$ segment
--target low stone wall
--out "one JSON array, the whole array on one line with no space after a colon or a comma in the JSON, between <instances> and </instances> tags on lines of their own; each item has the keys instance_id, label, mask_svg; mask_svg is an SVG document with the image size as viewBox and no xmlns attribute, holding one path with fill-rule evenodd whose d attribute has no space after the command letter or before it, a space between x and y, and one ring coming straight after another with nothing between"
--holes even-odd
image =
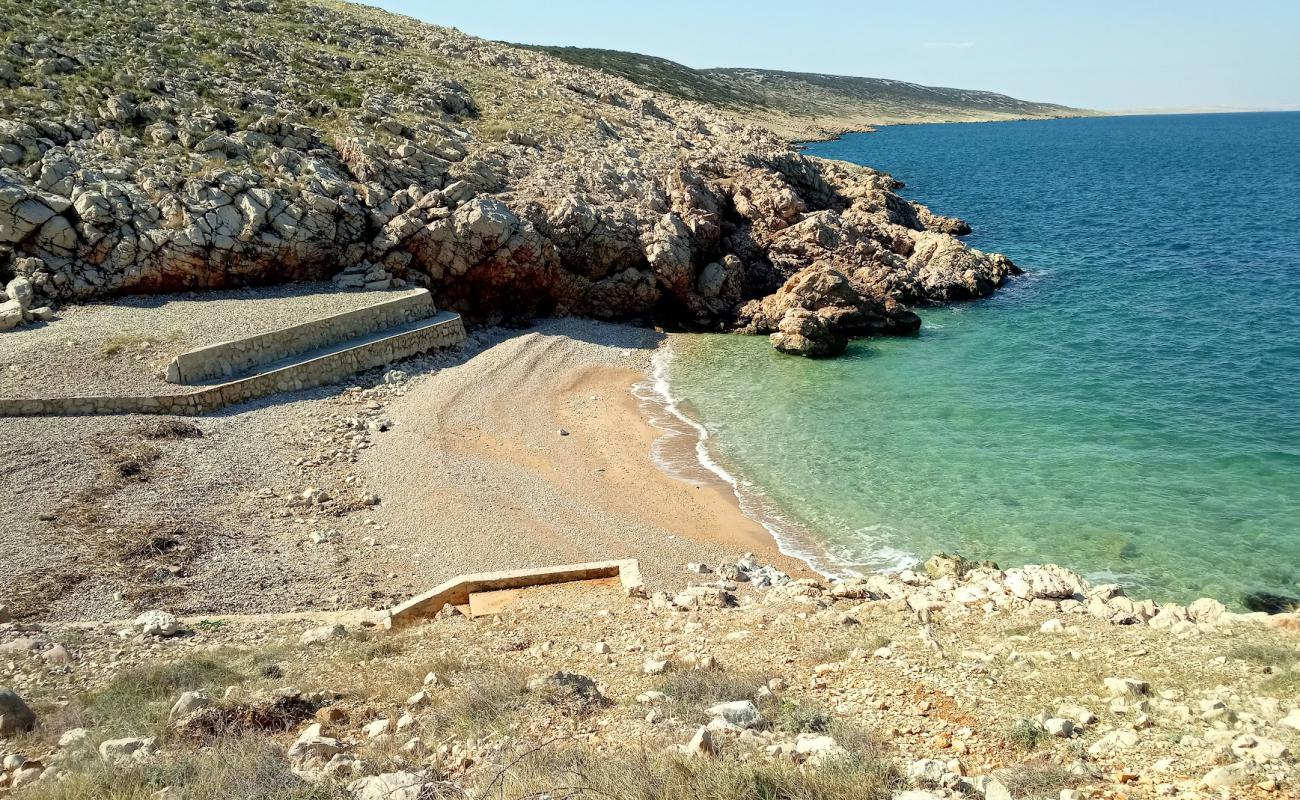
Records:
<instances>
[{"instance_id":1,"label":"low stone wall","mask_svg":"<svg viewBox=\"0 0 1300 800\"><path fill-rule=\"evenodd\" d=\"M23 399L0 399L0 417L143 414L198 415L280 392L296 391L340 381L357 372L386 364L428 350L451 346L464 341L466 333L459 315L443 311L429 320L427 324L341 350L234 381L180 394L143 396L99 396Z\"/></svg>"},{"instance_id":2,"label":"low stone wall","mask_svg":"<svg viewBox=\"0 0 1300 800\"><path fill-rule=\"evenodd\" d=\"M644 597L646 592L637 560L627 559L464 575L452 579L391 609L383 624L386 629L398 629L435 615L445 606L467 604L471 595L479 592L526 588L597 579L618 577L623 591L627 596Z\"/></svg>"},{"instance_id":3,"label":"low stone wall","mask_svg":"<svg viewBox=\"0 0 1300 800\"><path fill-rule=\"evenodd\" d=\"M432 316L436 310L428 289L418 289L405 294L360 308L237 340L219 343L189 351L178 356L167 367L166 379L171 383L188 384L241 374L260 364L267 364L371 333Z\"/></svg>"}]
</instances>

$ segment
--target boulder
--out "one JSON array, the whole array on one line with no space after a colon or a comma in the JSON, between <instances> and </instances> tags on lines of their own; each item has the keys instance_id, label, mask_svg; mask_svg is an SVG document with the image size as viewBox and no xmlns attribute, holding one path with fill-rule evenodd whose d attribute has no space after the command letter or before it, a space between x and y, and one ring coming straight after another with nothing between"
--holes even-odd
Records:
<instances>
[{"instance_id":1,"label":"boulder","mask_svg":"<svg viewBox=\"0 0 1300 800\"><path fill-rule=\"evenodd\" d=\"M1089 586L1077 573L1055 565L1027 565L1020 569L1011 569L1006 572L1005 581L1007 588L1017 597L1024 600L1045 599L1055 600L1082 597Z\"/></svg>"},{"instance_id":2,"label":"boulder","mask_svg":"<svg viewBox=\"0 0 1300 800\"><path fill-rule=\"evenodd\" d=\"M418 773L400 771L364 777L350 784L348 789L356 800L420 800L424 787L431 784L431 780Z\"/></svg>"},{"instance_id":3,"label":"boulder","mask_svg":"<svg viewBox=\"0 0 1300 800\"><path fill-rule=\"evenodd\" d=\"M151 610L143 613L134 620L134 626L145 636L169 637L180 631L180 625L175 616L160 610Z\"/></svg>"},{"instance_id":4,"label":"boulder","mask_svg":"<svg viewBox=\"0 0 1300 800\"><path fill-rule=\"evenodd\" d=\"M102 760L111 764L120 764L145 760L157 751L155 737L142 738L136 737L129 737L104 741L99 745L99 753Z\"/></svg>"},{"instance_id":5,"label":"boulder","mask_svg":"<svg viewBox=\"0 0 1300 800\"><path fill-rule=\"evenodd\" d=\"M812 357L830 356L842 352L848 338L878 334L894 334L914 332L920 325L919 317L889 301L880 301L859 291L842 272L824 265L815 265L802 270L788 279L775 293L761 300L751 301L740 310L738 318L744 332L769 334L774 347L783 352Z\"/></svg>"},{"instance_id":6,"label":"boulder","mask_svg":"<svg viewBox=\"0 0 1300 800\"><path fill-rule=\"evenodd\" d=\"M316 627L303 632L299 638L299 645L306 647L319 645L337 638L344 638L348 634L344 625L337 624Z\"/></svg>"},{"instance_id":7,"label":"boulder","mask_svg":"<svg viewBox=\"0 0 1300 800\"><path fill-rule=\"evenodd\" d=\"M0 688L0 737L9 737L32 730L36 726L37 717L18 694L7 688Z\"/></svg>"},{"instance_id":8,"label":"boulder","mask_svg":"<svg viewBox=\"0 0 1300 800\"><path fill-rule=\"evenodd\" d=\"M773 348L783 353L813 358L834 356L843 353L847 345L847 338L831 328L824 318L802 308L795 308L787 312L778 325L778 331L768 336Z\"/></svg>"},{"instance_id":9,"label":"boulder","mask_svg":"<svg viewBox=\"0 0 1300 800\"><path fill-rule=\"evenodd\" d=\"M847 752L833 737L826 735L804 733L798 735L795 742L794 753L796 760L814 766L821 766L832 760L846 756Z\"/></svg>"},{"instance_id":10,"label":"boulder","mask_svg":"<svg viewBox=\"0 0 1300 800\"><path fill-rule=\"evenodd\" d=\"M762 721L762 716L755 704L749 700L726 702L717 704L707 709L707 713L715 717L720 718L733 725L743 728L753 728L759 726Z\"/></svg>"}]
</instances>

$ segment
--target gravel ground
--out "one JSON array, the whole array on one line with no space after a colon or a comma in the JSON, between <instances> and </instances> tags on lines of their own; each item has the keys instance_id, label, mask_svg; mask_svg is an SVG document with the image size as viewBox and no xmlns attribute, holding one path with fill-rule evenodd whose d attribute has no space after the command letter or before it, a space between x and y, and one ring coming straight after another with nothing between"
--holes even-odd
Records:
<instances>
[{"instance_id":1,"label":"gravel ground","mask_svg":"<svg viewBox=\"0 0 1300 800\"><path fill-rule=\"evenodd\" d=\"M648 458L655 432L643 423L630 389L661 337L648 330L576 320L544 322L530 331L496 329L475 333L464 347L396 364L408 377L385 384L383 369L356 376L350 384L278 396L160 429L170 418L136 417L0 419L0 492L17 502L0 503L0 600L19 618L48 620L121 619L155 606L184 614L268 612L386 607L459 573L620 557L638 557L648 577L678 572L686 561L712 561L773 547L770 538L715 487L683 483L659 472ZM803 566L772 552L770 559L793 573ZM301 496L312 487L324 492L314 504ZM69 372L88 366L70 361Z\"/></svg>"},{"instance_id":2,"label":"gravel ground","mask_svg":"<svg viewBox=\"0 0 1300 800\"><path fill-rule=\"evenodd\" d=\"M51 397L102 394L158 394L186 392L189 388L168 383L162 377L167 363L179 353L200 346L259 333L379 302L387 295L405 292L341 290L330 282L288 286L159 296L122 297L111 302L66 307L55 322L25 326L0 335L0 349L6 354L0 365L0 397Z\"/></svg>"}]
</instances>

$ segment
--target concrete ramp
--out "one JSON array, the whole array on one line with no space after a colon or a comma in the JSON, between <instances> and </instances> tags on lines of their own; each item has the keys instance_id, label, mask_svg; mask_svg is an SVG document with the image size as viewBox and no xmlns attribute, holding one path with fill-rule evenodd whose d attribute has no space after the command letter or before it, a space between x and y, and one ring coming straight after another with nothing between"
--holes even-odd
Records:
<instances>
[{"instance_id":1,"label":"concrete ramp","mask_svg":"<svg viewBox=\"0 0 1300 800\"><path fill-rule=\"evenodd\" d=\"M391 609L384 623L386 628L397 629L436 615L446 605L470 607L472 595L492 593L565 583L590 581L607 578L617 578L624 594L628 596L645 597L645 589L636 559L563 565L550 567L475 574L459 576Z\"/></svg>"}]
</instances>

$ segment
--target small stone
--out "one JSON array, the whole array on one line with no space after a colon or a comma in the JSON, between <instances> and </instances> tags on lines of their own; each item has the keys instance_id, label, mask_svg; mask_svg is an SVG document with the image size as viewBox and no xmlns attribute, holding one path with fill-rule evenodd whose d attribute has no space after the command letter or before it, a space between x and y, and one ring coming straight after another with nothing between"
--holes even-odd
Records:
<instances>
[{"instance_id":1,"label":"small stone","mask_svg":"<svg viewBox=\"0 0 1300 800\"><path fill-rule=\"evenodd\" d=\"M985 800L1013 800L1011 793L1005 785L995 778L990 778L986 783L984 792Z\"/></svg>"},{"instance_id":2,"label":"small stone","mask_svg":"<svg viewBox=\"0 0 1300 800\"><path fill-rule=\"evenodd\" d=\"M1111 697L1136 697L1148 694L1149 690L1147 682L1131 678L1121 678L1109 677L1104 679L1104 684Z\"/></svg>"},{"instance_id":3,"label":"small stone","mask_svg":"<svg viewBox=\"0 0 1300 800\"><path fill-rule=\"evenodd\" d=\"M947 772L946 766L943 762L933 759L921 759L910 763L907 769L907 778L914 784L924 786L939 786Z\"/></svg>"},{"instance_id":4,"label":"small stone","mask_svg":"<svg viewBox=\"0 0 1300 800\"><path fill-rule=\"evenodd\" d=\"M426 690L421 690L409 697L406 702L406 706L410 708L420 708L428 705L431 701L430 696Z\"/></svg>"},{"instance_id":5,"label":"small stone","mask_svg":"<svg viewBox=\"0 0 1300 800\"><path fill-rule=\"evenodd\" d=\"M66 664L71 661L71 656L65 648L60 644L54 644L52 647L44 651L41 655L42 660L49 664L53 664L57 665Z\"/></svg>"},{"instance_id":6,"label":"small stone","mask_svg":"<svg viewBox=\"0 0 1300 800\"><path fill-rule=\"evenodd\" d=\"M182 694L173 706L168 717L174 722L199 709L211 705L211 699L206 691L189 691Z\"/></svg>"},{"instance_id":7,"label":"small stone","mask_svg":"<svg viewBox=\"0 0 1300 800\"><path fill-rule=\"evenodd\" d=\"M1050 718L1043 722L1044 729L1049 735L1060 738L1068 738L1074 733L1074 723L1072 720L1063 718Z\"/></svg>"},{"instance_id":8,"label":"small stone","mask_svg":"<svg viewBox=\"0 0 1300 800\"><path fill-rule=\"evenodd\" d=\"M1246 783L1252 779L1249 767L1244 761L1232 764L1217 767L1209 771L1202 779L1202 784L1211 789L1225 788L1232 787Z\"/></svg>"},{"instance_id":9,"label":"small stone","mask_svg":"<svg viewBox=\"0 0 1300 800\"><path fill-rule=\"evenodd\" d=\"M419 800L424 790L431 782L419 774L402 771L399 772L368 776L352 783L347 787L356 800Z\"/></svg>"},{"instance_id":10,"label":"small stone","mask_svg":"<svg viewBox=\"0 0 1300 800\"><path fill-rule=\"evenodd\" d=\"M1040 632L1047 634L1059 634L1064 633L1065 628L1062 622L1057 619L1051 619L1044 622L1040 627Z\"/></svg>"},{"instance_id":11,"label":"small stone","mask_svg":"<svg viewBox=\"0 0 1300 800\"><path fill-rule=\"evenodd\" d=\"M363 727L363 732L369 739L375 739L385 734L389 733L392 726L390 719L386 718L379 718L369 723Z\"/></svg>"},{"instance_id":12,"label":"small stone","mask_svg":"<svg viewBox=\"0 0 1300 800\"><path fill-rule=\"evenodd\" d=\"M74 728L65 732L60 738L58 742L59 747L63 749L75 751L84 748L88 744L91 736L91 732L84 728Z\"/></svg>"},{"instance_id":13,"label":"small stone","mask_svg":"<svg viewBox=\"0 0 1300 800\"><path fill-rule=\"evenodd\" d=\"M647 675L660 675L666 673L669 669L669 661L661 659L659 660L652 659L644 662L642 669L643 673Z\"/></svg>"},{"instance_id":14,"label":"small stone","mask_svg":"<svg viewBox=\"0 0 1300 800\"><path fill-rule=\"evenodd\" d=\"M701 726L696 732L682 751L687 755L701 757L711 757L717 755L717 748L712 738L712 734L708 728Z\"/></svg>"}]
</instances>

